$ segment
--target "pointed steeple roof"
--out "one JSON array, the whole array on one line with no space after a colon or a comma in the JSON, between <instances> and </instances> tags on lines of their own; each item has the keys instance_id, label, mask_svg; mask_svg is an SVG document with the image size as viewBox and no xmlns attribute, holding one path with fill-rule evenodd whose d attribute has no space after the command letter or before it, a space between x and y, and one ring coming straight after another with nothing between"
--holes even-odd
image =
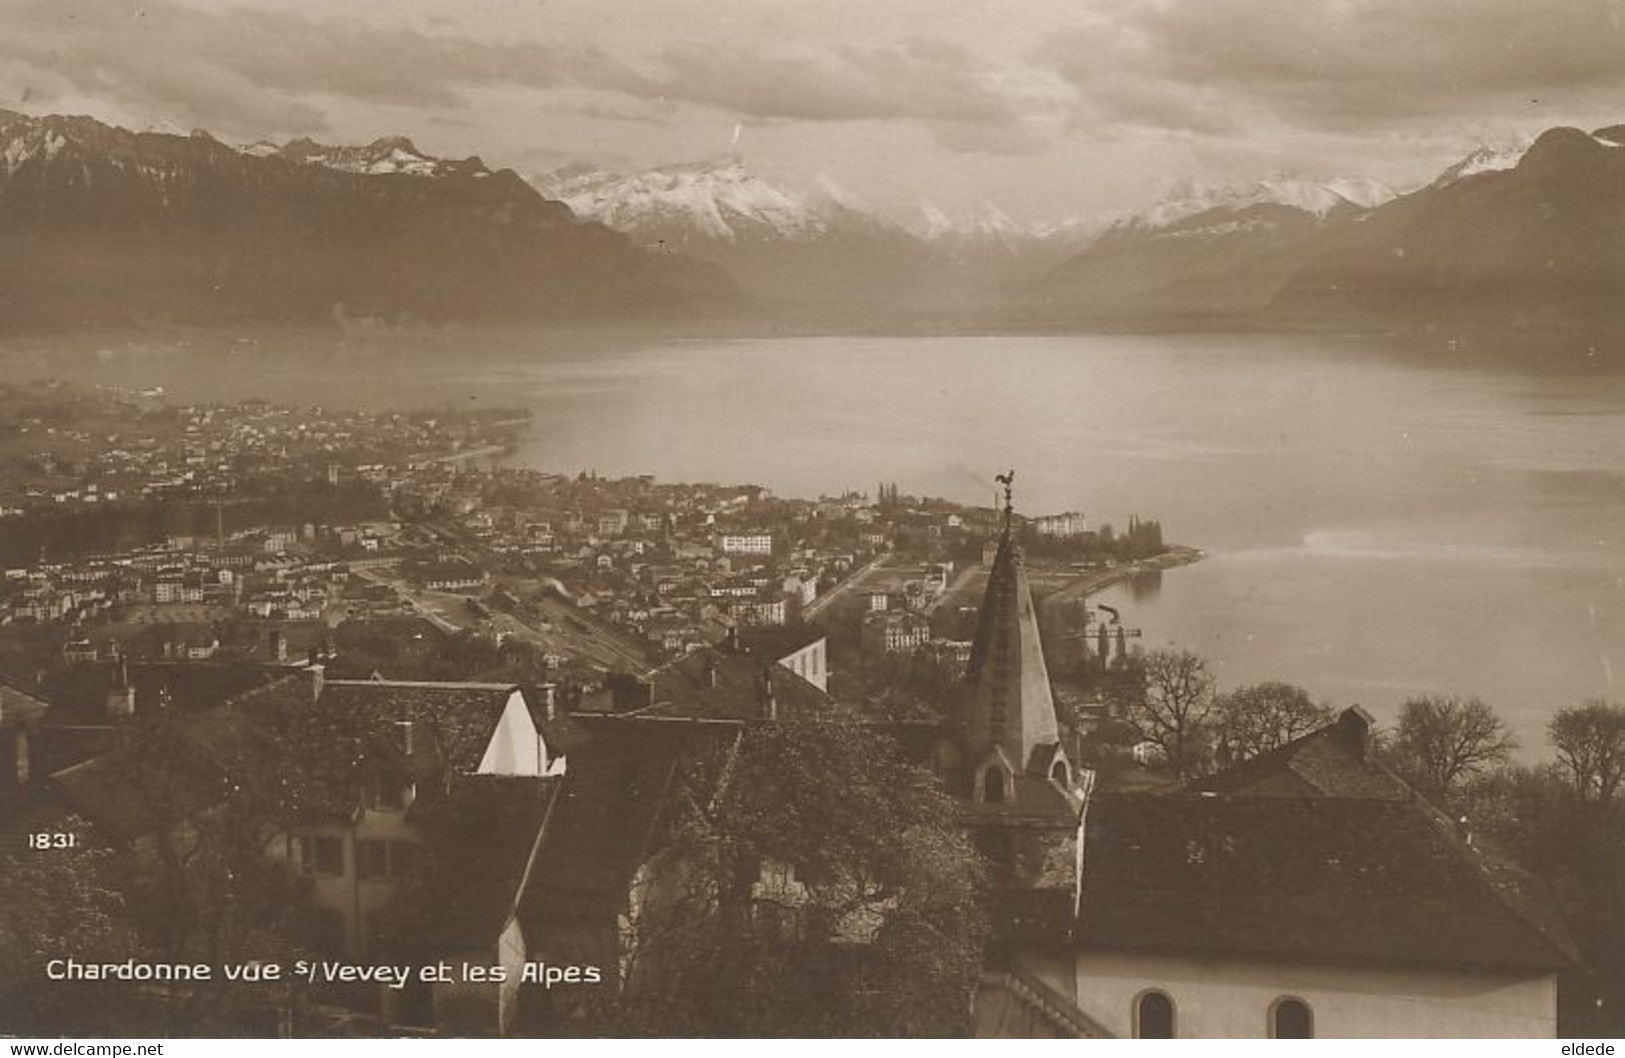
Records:
<instances>
[{"instance_id":1,"label":"pointed steeple roof","mask_svg":"<svg viewBox=\"0 0 1625 1058\"><path fill-rule=\"evenodd\" d=\"M982 603L966 673L969 690L964 730L965 750L974 759L997 749L1022 772L1035 766L1035 748L1055 746L1059 740L1059 729L1041 642L1036 611L1024 569L1022 551L1013 538L1012 473L998 478L1006 487L1003 529Z\"/></svg>"}]
</instances>

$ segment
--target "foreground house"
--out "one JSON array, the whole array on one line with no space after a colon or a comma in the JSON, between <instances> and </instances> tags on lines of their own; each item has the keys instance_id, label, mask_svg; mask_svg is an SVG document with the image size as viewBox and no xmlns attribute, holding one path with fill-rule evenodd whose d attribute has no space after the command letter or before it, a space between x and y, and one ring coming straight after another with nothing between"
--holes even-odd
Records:
<instances>
[{"instance_id":1,"label":"foreground house","mask_svg":"<svg viewBox=\"0 0 1625 1058\"><path fill-rule=\"evenodd\" d=\"M1572 951L1536 883L1414 793L1370 752L1370 717L1350 709L1329 726L1174 794L1104 794L1066 753L1023 562L1008 521L994 555L962 692L951 721L888 726L910 755L934 768L957 799L957 819L990 865L995 931L972 1011L977 1035L1026 1037L1553 1036L1557 972L1571 963ZM555 1032L572 1024L571 990L533 987L528 967L590 967L599 979L572 983L614 990L660 970L627 949L629 929L685 869L661 844L662 826L681 797L709 794L681 784L696 762L725 760L750 724L837 715L828 696L772 650L730 640L641 673L621 674L570 714L549 687L325 679L320 665L269 674L210 708L189 708L177 723L188 765L166 780L189 787L188 803L205 807L244 789L272 804L264 851L302 877L329 924L322 947L355 961L499 967L503 973L377 990L368 1008L379 1026L488 1035ZM142 817L123 777L134 763L117 748L54 775L55 786L112 841L148 842L158 821ZM128 691L122 667L93 734L116 747L118 728L150 705Z\"/></svg>"},{"instance_id":2,"label":"foreground house","mask_svg":"<svg viewBox=\"0 0 1625 1058\"><path fill-rule=\"evenodd\" d=\"M1573 963L1574 951L1539 884L1429 804L1377 759L1371 747L1371 718L1356 707L1318 731L1171 795L1094 793L1088 773L1076 773L1063 752L1022 558L1007 527L994 556L957 729L937 746L937 765L964 802L965 821L1000 871L1003 942L994 948L975 1006L977 1034L991 1036L1293 1037L1554 1037L1558 973Z\"/></svg>"},{"instance_id":3,"label":"foreground house","mask_svg":"<svg viewBox=\"0 0 1625 1058\"><path fill-rule=\"evenodd\" d=\"M698 653L643 676L627 678L601 700L602 713L565 714L551 686L326 679L320 664L272 673L211 706L178 707L168 695L143 703L118 667L94 734L98 753L53 775L51 786L105 843L151 858L169 841L187 843L197 823L231 801L256 803L256 839L266 856L300 878L321 925L315 951L350 962L478 967L487 972L373 990L361 1013L374 1026L480 1035L511 1034L528 1003L531 1025L547 1020L554 995L526 977L526 965L567 963L582 969L568 984L620 986L624 926L659 869L655 833L683 762L732 745L749 721L819 709L829 700L793 673L732 646ZM171 766L154 769L127 737L141 718L158 719L170 732Z\"/></svg>"}]
</instances>

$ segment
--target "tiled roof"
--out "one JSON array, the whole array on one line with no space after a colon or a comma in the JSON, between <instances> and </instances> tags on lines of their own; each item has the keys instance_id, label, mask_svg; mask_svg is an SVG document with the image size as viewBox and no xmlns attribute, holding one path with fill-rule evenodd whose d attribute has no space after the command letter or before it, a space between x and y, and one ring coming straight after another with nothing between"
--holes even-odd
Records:
<instances>
[{"instance_id":1,"label":"tiled roof","mask_svg":"<svg viewBox=\"0 0 1625 1058\"><path fill-rule=\"evenodd\" d=\"M790 670L751 655L720 648L697 650L640 677L648 688L642 704L623 710L636 715L741 720L764 718L768 712L768 690L771 685L773 707L779 719L809 718L827 715L833 706L828 695ZM607 712L614 708L606 695L586 706L590 711Z\"/></svg>"},{"instance_id":2,"label":"tiled roof","mask_svg":"<svg viewBox=\"0 0 1625 1058\"><path fill-rule=\"evenodd\" d=\"M1332 723L1223 771L1193 781L1188 790L1255 796L1327 796L1411 800L1415 795L1409 786L1377 757L1370 743L1371 717L1357 706L1347 709Z\"/></svg>"},{"instance_id":3,"label":"tiled roof","mask_svg":"<svg viewBox=\"0 0 1625 1058\"><path fill-rule=\"evenodd\" d=\"M172 781L186 784L187 803L201 807L216 802L230 783L252 787L278 810L295 816L348 818L360 805L360 781L367 768L395 771L423 783L430 778L474 773L513 687L500 684L442 684L328 681L315 701L310 673L298 672L238 694L209 708L179 715L178 738L194 750L177 769ZM149 831L153 824L119 794L134 766L127 751L116 750L53 776L72 802L95 821L108 823L119 837L130 838ZM412 721L412 752L406 753L398 721ZM431 790L424 786L418 807L432 804Z\"/></svg>"},{"instance_id":4,"label":"tiled roof","mask_svg":"<svg viewBox=\"0 0 1625 1058\"><path fill-rule=\"evenodd\" d=\"M1075 827L1079 810L1048 777L1020 774L1013 777L1011 792L1002 803L960 799L959 805L962 821L968 825L1026 825L1069 829Z\"/></svg>"},{"instance_id":5,"label":"tiled roof","mask_svg":"<svg viewBox=\"0 0 1625 1058\"><path fill-rule=\"evenodd\" d=\"M221 802L234 785L251 785L272 795L290 778L287 770L279 766L276 741L271 735L271 724L309 700L309 687L301 676L293 675L250 690L189 715L180 716L170 758L158 763L140 755L138 750L123 746L52 775L52 783L72 806L115 840L128 841L150 833L166 822L174 822L173 811L201 811Z\"/></svg>"},{"instance_id":6,"label":"tiled roof","mask_svg":"<svg viewBox=\"0 0 1625 1058\"><path fill-rule=\"evenodd\" d=\"M34 721L43 716L49 707L49 701L43 697L43 692L29 690L0 677L0 727L8 727Z\"/></svg>"},{"instance_id":7,"label":"tiled roof","mask_svg":"<svg viewBox=\"0 0 1625 1058\"><path fill-rule=\"evenodd\" d=\"M553 778L466 775L455 778L446 792L413 816L424 837L422 859L405 911L411 922L410 935L394 939L394 947L444 955L493 944L510 917L517 911L537 841L552 824L549 818L562 781Z\"/></svg>"},{"instance_id":8,"label":"tiled roof","mask_svg":"<svg viewBox=\"0 0 1625 1058\"><path fill-rule=\"evenodd\" d=\"M1558 969L1569 964L1572 950L1564 936L1530 915L1498 879L1499 861L1459 836L1433 813L1409 801L1386 799L1194 796L1098 795L1088 809L1079 933L1086 944L1152 951L1395 963L1489 969Z\"/></svg>"},{"instance_id":9,"label":"tiled roof","mask_svg":"<svg viewBox=\"0 0 1625 1058\"><path fill-rule=\"evenodd\" d=\"M1441 832L1456 833L1465 820L1458 822L1416 792L1374 753L1370 733L1374 723L1370 715L1357 706L1344 710L1332 723L1262 755L1188 785L1187 791L1254 797L1359 798L1402 802ZM1470 845L1484 881L1491 886L1504 902L1561 948L1568 950L1572 945L1544 883L1514 862L1490 840L1478 839Z\"/></svg>"},{"instance_id":10,"label":"tiled roof","mask_svg":"<svg viewBox=\"0 0 1625 1058\"><path fill-rule=\"evenodd\" d=\"M680 765L711 749L731 743L742 729L736 723L583 715L576 718L590 740L585 751L572 755L552 821L522 906L522 922L529 938L548 937L579 923L583 916L614 915L624 905L631 881L650 851Z\"/></svg>"},{"instance_id":11,"label":"tiled roof","mask_svg":"<svg viewBox=\"0 0 1625 1058\"><path fill-rule=\"evenodd\" d=\"M795 624L775 627L771 626L741 630L738 634L741 642L747 651L758 656L777 661L828 637L824 628L809 624Z\"/></svg>"},{"instance_id":12,"label":"tiled roof","mask_svg":"<svg viewBox=\"0 0 1625 1058\"><path fill-rule=\"evenodd\" d=\"M365 681L326 681L319 702L320 709L343 716L354 735L367 740L386 740L392 743L398 737L397 722L412 721L415 742L428 737L439 750L447 766L455 772L472 773L477 769L506 704L517 687L508 684Z\"/></svg>"},{"instance_id":13,"label":"tiled roof","mask_svg":"<svg viewBox=\"0 0 1625 1058\"><path fill-rule=\"evenodd\" d=\"M136 691L136 710L152 707L166 698L170 708L186 713L214 707L231 696L272 682L285 675L285 669L254 663L132 660L125 662L129 683ZM106 699L116 676L117 664L113 662L78 663L61 672L45 689L53 705L45 720L48 725L107 724Z\"/></svg>"}]
</instances>

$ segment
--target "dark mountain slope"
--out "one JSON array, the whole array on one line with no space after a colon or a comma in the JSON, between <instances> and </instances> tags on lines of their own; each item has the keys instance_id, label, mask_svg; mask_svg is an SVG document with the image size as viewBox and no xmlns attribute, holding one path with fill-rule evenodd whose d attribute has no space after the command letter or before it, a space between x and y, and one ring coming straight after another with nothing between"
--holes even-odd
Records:
<instances>
[{"instance_id":1,"label":"dark mountain slope","mask_svg":"<svg viewBox=\"0 0 1625 1058\"><path fill-rule=\"evenodd\" d=\"M32 118L0 111L0 329L151 320L320 319L336 313L450 320L514 318L570 321L679 315L728 301L732 286L718 268L678 256L650 256L600 225L579 223L564 205L545 199L511 171L489 172L482 166L451 167L440 175L360 173L233 149L199 132L189 137L124 131L83 117Z\"/></svg>"}]
</instances>

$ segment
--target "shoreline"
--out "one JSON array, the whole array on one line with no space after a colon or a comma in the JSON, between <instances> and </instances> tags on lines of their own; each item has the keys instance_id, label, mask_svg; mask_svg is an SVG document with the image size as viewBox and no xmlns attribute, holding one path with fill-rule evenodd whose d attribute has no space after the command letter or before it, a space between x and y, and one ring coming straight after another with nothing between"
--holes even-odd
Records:
<instances>
[{"instance_id":1,"label":"shoreline","mask_svg":"<svg viewBox=\"0 0 1625 1058\"><path fill-rule=\"evenodd\" d=\"M1141 573L1166 571L1194 564L1207 557L1207 551L1183 545L1171 545L1162 553L1153 557L1075 577L1053 590L1040 595L1035 590L1035 603L1040 607L1046 607L1078 597L1087 597ZM1043 576L1030 565L1028 571L1030 576Z\"/></svg>"}]
</instances>

